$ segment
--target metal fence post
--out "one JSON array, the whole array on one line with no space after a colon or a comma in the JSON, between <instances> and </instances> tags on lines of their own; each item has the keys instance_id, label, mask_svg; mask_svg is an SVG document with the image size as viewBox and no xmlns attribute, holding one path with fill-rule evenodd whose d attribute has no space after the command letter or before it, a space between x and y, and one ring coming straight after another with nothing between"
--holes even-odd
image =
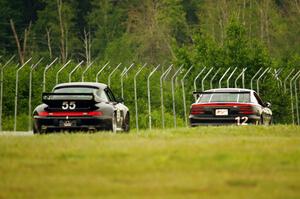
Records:
<instances>
[{"instance_id":1,"label":"metal fence post","mask_svg":"<svg viewBox=\"0 0 300 199\"><path fill-rule=\"evenodd\" d=\"M292 69L290 73L288 74L284 80L283 84L284 86L284 93L286 93L286 83L289 77L291 76L295 69Z\"/></svg>"},{"instance_id":2,"label":"metal fence post","mask_svg":"<svg viewBox=\"0 0 300 199\"><path fill-rule=\"evenodd\" d=\"M277 80L279 83L279 87L283 86L282 85L282 79L281 81L280 76L281 72L282 74L283 68L279 68L278 70L275 69L274 77L276 81Z\"/></svg>"},{"instance_id":3,"label":"metal fence post","mask_svg":"<svg viewBox=\"0 0 300 199\"><path fill-rule=\"evenodd\" d=\"M224 72L222 76L219 80L219 88L223 87L221 85L222 81L228 72L229 72L230 68L230 66L225 72L225 74Z\"/></svg>"},{"instance_id":4,"label":"metal fence post","mask_svg":"<svg viewBox=\"0 0 300 199\"><path fill-rule=\"evenodd\" d=\"M228 89L230 85L229 82L231 78L234 74L237 69L237 67L234 68L234 69L227 79L227 87Z\"/></svg>"},{"instance_id":5,"label":"metal fence post","mask_svg":"<svg viewBox=\"0 0 300 199\"><path fill-rule=\"evenodd\" d=\"M259 81L265 74L266 73L270 70L270 68L266 68L268 69L264 69L266 70L260 75L256 81L257 83L257 93L260 94L259 91Z\"/></svg>"},{"instance_id":6,"label":"metal fence post","mask_svg":"<svg viewBox=\"0 0 300 199\"><path fill-rule=\"evenodd\" d=\"M237 85L237 83L238 79L244 74L247 69L248 68L243 68L242 72L239 74L235 80L234 85L235 83L235 88L239 87ZM244 89L244 86L243 87Z\"/></svg>"},{"instance_id":7,"label":"metal fence post","mask_svg":"<svg viewBox=\"0 0 300 199\"><path fill-rule=\"evenodd\" d=\"M125 72L127 69L127 67L125 66L120 75L120 83L121 87L120 85L121 91L121 98L123 98L122 95L123 92L124 94L123 85L124 84L123 81L122 76Z\"/></svg>"},{"instance_id":8,"label":"metal fence post","mask_svg":"<svg viewBox=\"0 0 300 199\"><path fill-rule=\"evenodd\" d=\"M66 68L71 61L70 59L67 63L66 63L57 71L56 76L56 84L60 83L59 82L59 78L58 80L59 76L59 73L65 68Z\"/></svg>"},{"instance_id":9,"label":"metal fence post","mask_svg":"<svg viewBox=\"0 0 300 199\"><path fill-rule=\"evenodd\" d=\"M213 81L217 75L221 68L220 69L219 67L213 76L210 81L210 88L213 89Z\"/></svg>"},{"instance_id":10,"label":"metal fence post","mask_svg":"<svg viewBox=\"0 0 300 199\"><path fill-rule=\"evenodd\" d=\"M15 94L15 101L14 116L14 130L16 133L17 123L17 111L18 95L18 83L19 71L33 58L31 58L27 60L21 67L17 69L16 74Z\"/></svg>"},{"instance_id":11,"label":"metal fence post","mask_svg":"<svg viewBox=\"0 0 300 199\"><path fill-rule=\"evenodd\" d=\"M298 94L297 81L300 76L299 74L295 79L294 82L295 96L296 103L295 101L296 105L295 103L296 106L296 110L297 122L298 126L300 124L299 117L299 113L298 98Z\"/></svg>"},{"instance_id":12,"label":"metal fence post","mask_svg":"<svg viewBox=\"0 0 300 199\"><path fill-rule=\"evenodd\" d=\"M136 79L138 75L147 65L147 63L145 63L137 72L134 77L134 88L135 104L135 111L136 115L135 113L136 119L136 128L137 132L139 130L138 117L138 111L137 96L137 90Z\"/></svg>"},{"instance_id":13,"label":"metal fence post","mask_svg":"<svg viewBox=\"0 0 300 199\"><path fill-rule=\"evenodd\" d=\"M147 86L148 102L148 110L149 124L149 128L150 130L152 129L152 125L151 110L151 100L150 85L150 79L152 75L156 72L160 65L160 64L155 68L154 69L148 76L147 79Z\"/></svg>"},{"instance_id":14,"label":"metal fence post","mask_svg":"<svg viewBox=\"0 0 300 199\"><path fill-rule=\"evenodd\" d=\"M191 66L184 75L182 79L181 78L182 91L183 103L184 113L185 125L188 126L187 119L186 103L185 88L184 81L186 77L190 72L192 70L193 66Z\"/></svg>"},{"instance_id":15,"label":"metal fence post","mask_svg":"<svg viewBox=\"0 0 300 199\"><path fill-rule=\"evenodd\" d=\"M201 87L202 85L201 89L202 87L202 91L204 91L204 82L208 75L210 74L214 67L210 68L210 69L203 78L201 82Z\"/></svg>"},{"instance_id":16,"label":"metal fence post","mask_svg":"<svg viewBox=\"0 0 300 199\"><path fill-rule=\"evenodd\" d=\"M194 90L196 93L197 89L197 80L202 74L206 68L205 66L198 74L195 78L194 81Z\"/></svg>"},{"instance_id":17,"label":"metal fence post","mask_svg":"<svg viewBox=\"0 0 300 199\"><path fill-rule=\"evenodd\" d=\"M253 89L253 82L255 78L261 71L262 70L264 69L261 67L259 69L254 75L251 79L250 82L250 87L252 91Z\"/></svg>"},{"instance_id":18,"label":"metal fence post","mask_svg":"<svg viewBox=\"0 0 300 199\"><path fill-rule=\"evenodd\" d=\"M71 82L71 77L74 72L79 68L84 61L82 61L78 64L77 64L71 72L69 72L69 82Z\"/></svg>"},{"instance_id":19,"label":"metal fence post","mask_svg":"<svg viewBox=\"0 0 300 199\"><path fill-rule=\"evenodd\" d=\"M262 78L262 84L268 76L268 73L272 73L270 74L273 75L272 70L272 68L269 68L269 69Z\"/></svg>"},{"instance_id":20,"label":"metal fence post","mask_svg":"<svg viewBox=\"0 0 300 199\"><path fill-rule=\"evenodd\" d=\"M108 85L110 88L111 78L113 74L122 64L120 62L113 71L109 74L108 79Z\"/></svg>"},{"instance_id":21,"label":"metal fence post","mask_svg":"<svg viewBox=\"0 0 300 199\"><path fill-rule=\"evenodd\" d=\"M0 133L2 130L2 120L3 104L3 87L4 83L3 85L4 78L3 75L4 77L4 70L13 59L14 59L15 55L13 55L1 68L1 77L0 84L1 82L0 101Z\"/></svg>"},{"instance_id":22,"label":"metal fence post","mask_svg":"<svg viewBox=\"0 0 300 199\"><path fill-rule=\"evenodd\" d=\"M57 58L53 60L50 64L45 67L43 74L43 92L45 92L46 78L46 73L51 66L56 62L58 58Z\"/></svg>"},{"instance_id":23,"label":"metal fence post","mask_svg":"<svg viewBox=\"0 0 300 199\"><path fill-rule=\"evenodd\" d=\"M174 125L175 129L177 127L176 118L176 109L175 98L175 94L174 81L175 77L176 77L183 67L185 65L181 65L181 66L175 73L172 77L171 79L172 93L173 111L174 121Z\"/></svg>"},{"instance_id":24,"label":"metal fence post","mask_svg":"<svg viewBox=\"0 0 300 199\"><path fill-rule=\"evenodd\" d=\"M245 71L242 75L242 88L245 88Z\"/></svg>"},{"instance_id":25,"label":"metal fence post","mask_svg":"<svg viewBox=\"0 0 300 199\"><path fill-rule=\"evenodd\" d=\"M32 75L33 71L39 64L43 59L42 57L36 64L32 64L31 68L30 66L29 81L29 91L28 106L28 131L31 131L31 126L32 128L31 122L32 118L31 117L32 112L31 114L32 109L31 105L32 97Z\"/></svg>"},{"instance_id":26,"label":"metal fence post","mask_svg":"<svg viewBox=\"0 0 300 199\"><path fill-rule=\"evenodd\" d=\"M294 111L294 107L293 104L294 106L293 101L293 94L292 85L295 78L300 74L300 70L291 78L290 83L290 90L291 104L292 118L293 126L295 123Z\"/></svg>"},{"instance_id":27,"label":"metal fence post","mask_svg":"<svg viewBox=\"0 0 300 199\"><path fill-rule=\"evenodd\" d=\"M92 62L88 64L86 68L83 72L81 76L81 81L84 82L84 78L85 74L92 65L93 65L94 61L92 61Z\"/></svg>"},{"instance_id":28,"label":"metal fence post","mask_svg":"<svg viewBox=\"0 0 300 199\"><path fill-rule=\"evenodd\" d=\"M129 66L130 67L126 69L125 67L124 71L125 70L121 75L121 96L124 100L124 86L123 79L124 77L134 65L134 63L133 63Z\"/></svg>"},{"instance_id":29,"label":"metal fence post","mask_svg":"<svg viewBox=\"0 0 300 199\"><path fill-rule=\"evenodd\" d=\"M96 82L98 82L98 78L104 69L108 66L110 62L109 61L97 72L96 77Z\"/></svg>"},{"instance_id":30,"label":"metal fence post","mask_svg":"<svg viewBox=\"0 0 300 199\"><path fill-rule=\"evenodd\" d=\"M168 75L172 68L173 64L171 64L168 69L164 72L163 73L160 77L160 87L161 103L161 111L162 127L164 130L165 126L164 110L164 99L163 84L163 80L165 80L165 77Z\"/></svg>"},{"instance_id":31,"label":"metal fence post","mask_svg":"<svg viewBox=\"0 0 300 199\"><path fill-rule=\"evenodd\" d=\"M263 82L261 83L264 83L268 76L268 74L271 74L271 77L273 77L275 72L275 69L273 74L272 70L274 69L270 68L263 77L261 81Z\"/></svg>"}]
</instances>

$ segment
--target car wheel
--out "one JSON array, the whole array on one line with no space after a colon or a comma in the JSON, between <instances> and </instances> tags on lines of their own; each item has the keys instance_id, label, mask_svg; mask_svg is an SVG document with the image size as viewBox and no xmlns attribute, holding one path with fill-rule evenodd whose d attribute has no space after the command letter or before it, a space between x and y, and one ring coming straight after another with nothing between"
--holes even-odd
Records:
<instances>
[{"instance_id":1,"label":"car wheel","mask_svg":"<svg viewBox=\"0 0 300 199\"><path fill-rule=\"evenodd\" d=\"M33 134L40 134L40 131L36 128L33 126Z\"/></svg>"},{"instance_id":2,"label":"car wheel","mask_svg":"<svg viewBox=\"0 0 300 199\"><path fill-rule=\"evenodd\" d=\"M33 134L41 134L41 132L40 128L37 124L33 123L33 129L32 127L33 131Z\"/></svg>"},{"instance_id":3,"label":"car wheel","mask_svg":"<svg viewBox=\"0 0 300 199\"><path fill-rule=\"evenodd\" d=\"M271 116L269 123L269 125L272 125L273 123L273 118Z\"/></svg>"},{"instance_id":4,"label":"car wheel","mask_svg":"<svg viewBox=\"0 0 300 199\"><path fill-rule=\"evenodd\" d=\"M264 125L263 117L261 115L259 123L260 125Z\"/></svg>"},{"instance_id":5,"label":"car wheel","mask_svg":"<svg viewBox=\"0 0 300 199\"><path fill-rule=\"evenodd\" d=\"M111 126L110 130L114 133L117 131L117 121L115 113L114 113L112 117Z\"/></svg>"},{"instance_id":6,"label":"car wheel","mask_svg":"<svg viewBox=\"0 0 300 199\"><path fill-rule=\"evenodd\" d=\"M124 127L122 127L124 132L129 132L130 130L130 116L128 112L127 114L124 121L123 126Z\"/></svg>"}]
</instances>

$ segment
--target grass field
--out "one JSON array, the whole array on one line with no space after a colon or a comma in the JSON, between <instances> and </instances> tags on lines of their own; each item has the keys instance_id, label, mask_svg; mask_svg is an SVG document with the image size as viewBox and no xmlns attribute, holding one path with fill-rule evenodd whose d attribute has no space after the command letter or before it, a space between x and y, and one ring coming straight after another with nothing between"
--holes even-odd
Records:
<instances>
[{"instance_id":1,"label":"grass field","mask_svg":"<svg viewBox=\"0 0 300 199\"><path fill-rule=\"evenodd\" d=\"M34 136L0 136L0 199L19 198L115 198L224 198L250 199L271 198L295 199L300 198L300 128L293 126L277 126L265 127L205 127L189 129L178 129L143 131L138 134L134 132L127 134L100 133L92 134L57 134Z\"/></svg>"}]
</instances>

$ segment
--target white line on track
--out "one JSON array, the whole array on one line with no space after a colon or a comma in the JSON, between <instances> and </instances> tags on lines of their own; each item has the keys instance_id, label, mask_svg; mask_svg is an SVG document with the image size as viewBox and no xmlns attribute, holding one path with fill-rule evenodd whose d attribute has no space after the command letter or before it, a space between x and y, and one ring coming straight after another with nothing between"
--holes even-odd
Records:
<instances>
[{"instance_id":1,"label":"white line on track","mask_svg":"<svg viewBox=\"0 0 300 199\"><path fill-rule=\"evenodd\" d=\"M31 131L15 131L17 132L11 131L2 131L1 133L0 131L0 136L32 136L33 134L33 132Z\"/></svg>"}]
</instances>

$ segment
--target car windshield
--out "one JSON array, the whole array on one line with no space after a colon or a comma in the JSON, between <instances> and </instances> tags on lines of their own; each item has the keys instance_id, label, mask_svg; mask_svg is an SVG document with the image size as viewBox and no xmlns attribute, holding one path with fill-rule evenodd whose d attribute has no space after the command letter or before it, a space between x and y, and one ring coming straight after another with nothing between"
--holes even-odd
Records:
<instances>
[{"instance_id":1,"label":"car windshield","mask_svg":"<svg viewBox=\"0 0 300 199\"><path fill-rule=\"evenodd\" d=\"M204 94L206 93L202 94L201 94L197 102L200 103L220 102L235 102L246 103L250 103L250 93L210 93Z\"/></svg>"}]
</instances>

